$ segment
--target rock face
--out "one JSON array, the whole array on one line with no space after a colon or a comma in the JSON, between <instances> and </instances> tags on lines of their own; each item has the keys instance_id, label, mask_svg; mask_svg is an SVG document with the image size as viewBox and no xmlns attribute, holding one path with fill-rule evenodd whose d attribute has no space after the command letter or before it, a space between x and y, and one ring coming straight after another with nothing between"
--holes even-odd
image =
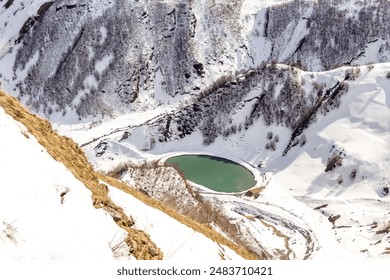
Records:
<instances>
[{"instance_id":1,"label":"rock face","mask_svg":"<svg viewBox=\"0 0 390 280\"><path fill-rule=\"evenodd\" d=\"M127 1L121 0L112 1L102 0L95 1L80 0L42 3L34 16L24 19L25 23L15 37L16 47L7 55L15 57L12 73L3 77L5 83L33 109L49 118L68 114L77 122L88 116L99 118L105 115L114 115L154 108L161 105L174 104L180 101L192 102L193 96L198 97L211 87L217 87L222 84L217 81L253 69L259 69L262 63L276 62L295 65L310 70L328 70L340 65L354 65L389 61L389 51L390 5L388 1L358 1L345 5L344 0L291 1L280 4L254 4L244 0L230 1L226 5L214 0ZM21 5L22 1L8 1L2 9L6 10Z\"/></svg>"},{"instance_id":2,"label":"rock face","mask_svg":"<svg viewBox=\"0 0 390 280\"><path fill-rule=\"evenodd\" d=\"M136 1L93 1L77 1L71 5L64 1L56 1L30 30L20 35L23 45L18 51L13 69L15 73L19 70L29 68L27 76L18 83L19 94L23 96L33 92L38 93L34 96L28 96L28 103L36 110L41 110L48 116L55 111L75 110L80 117L111 113L115 107L127 111L133 111L144 104L144 98L159 101L156 91L159 87L159 94L166 94L167 98L190 92L192 86L190 82L203 74L202 65L194 57L193 51L196 20L191 5L183 3L165 3L157 1L147 4Z\"/></svg>"}]
</instances>

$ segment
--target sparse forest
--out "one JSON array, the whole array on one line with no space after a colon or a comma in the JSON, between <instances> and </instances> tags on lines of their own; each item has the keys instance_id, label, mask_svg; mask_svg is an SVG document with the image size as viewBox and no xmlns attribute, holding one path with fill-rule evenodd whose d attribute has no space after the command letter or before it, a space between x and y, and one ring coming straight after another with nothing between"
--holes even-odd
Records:
<instances>
[{"instance_id":1,"label":"sparse forest","mask_svg":"<svg viewBox=\"0 0 390 280\"><path fill-rule=\"evenodd\" d=\"M57 1L51 6L47 5L38 20L31 18L31 28L21 30L20 38L21 44L16 53L13 78L17 83L16 90L31 108L49 117L54 113L65 115L71 111L76 112L79 117L113 115L117 112L131 112L139 110L145 105L145 98L153 106L166 102L172 97L180 95L190 96L200 111L184 109L190 115L178 124L179 138L193 131L193 119L209 113L200 126L206 138L205 143L211 143L218 134L230 135L240 128L234 124L229 125L229 113L244 95L240 91L246 92L261 80L262 93L258 98L252 112L241 128L248 127L261 113L268 124L282 121L292 127L298 116L305 112L307 106L311 106L312 100L290 112L290 98L299 99L301 104L306 94L301 91L301 87L293 74L277 83L284 83L277 102L272 102L275 83L266 82L266 76L283 75L271 67L262 72L264 65L272 62L288 64L307 69L331 69L341 65L353 65L358 58L363 56L367 46L380 40L377 62L389 61L390 2L379 0L374 3L364 1L360 11L350 16L347 10L339 8L343 0L300 1L296 0L272 6L267 9L263 33L253 31L272 45L272 51L268 59L261 65L253 65L253 58L250 50L262 47L243 44L239 29L238 18L230 10L217 5L204 8L204 20L194 9L192 2L181 2L174 5L158 1L146 6L136 1L99 1L100 5L105 8L96 13L92 4L82 2L68 6L66 1ZM225 70L224 62L233 61L239 58L226 56L231 47L239 47L246 58L238 69ZM240 92L231 93L237 90L235 76L239 73L250 73L250 67L257 71L239 83ZM286 44L299 28L306 28L305 34L299 42ZM221 102L225 105L217 120L214 111L207 109L207 102L212 108ZM198 45L196 31L205 33L204 44ZM211 68L220 69L217 75L210 73ZM26 78L19 76L22 70L27 70ZM215 27L222 26L224 35ZM201 59L198 52L202 52L206 55Z\"/></svg>"}]
</instances>

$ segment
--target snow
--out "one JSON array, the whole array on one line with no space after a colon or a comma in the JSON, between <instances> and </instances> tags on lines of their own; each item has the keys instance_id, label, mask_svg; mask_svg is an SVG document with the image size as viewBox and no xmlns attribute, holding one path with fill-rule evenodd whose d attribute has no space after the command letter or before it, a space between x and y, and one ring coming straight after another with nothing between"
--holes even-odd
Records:
<instances>
[{"instance_id":1,"label":"snow","mask_svg":"<svg viewBox=\"0 0 390 280\"><path fill-rule=\"evenodd\" d=\"M266 20L265 17L266 13L266 9L261 9L258 13L254 18L253 23L247 21L244 26L248 26L248 25L252 26L251 32L246 33L250 35L248 39L249 47L249 51L253 60L253 64L256 66L260 66L261 62L266 61L270 57L271 53L272 46L271 42L264 37L265 25ZM259 46L264 46L260 49ZM254 3L253 0L249 2ZM261 3L260 1L257 3Z\"/></svg>"},{"instance_id":2,"label":"snow","mask_svg":"<svg viewBox=\"0 0 390 280\"><path fill-rule=\"evenodd\" d=\"M201 234L186 226L158 210L147 206L138 200L130 196L115 188L111 187L109 189L110 196L115 203L123 208L127 214L131 215L136 222L136 227L141 230L146 231L159 248L163 251L165 260L182 260L186 259L208 261L217 260L221 259L219 252L223 252L227 259L238 260L243 258L225 246L220 245Z\"/></svg>"},{"instance_id":3,"label":"snow","mask_svg":"<svg viewBox=\"0 0 390 280\"><path fill-rule=\"evenodd\" d=\"M379 60L378 55L380 49L382 45L383 45L387 42L386 41L380 38L373 42L368 44L363 54L359 55L360 56L356 59L352 61L352 65L367 65Z\"/></svg>"},{"instance_id":4,"label":"snow","mask_svg":"<svg viewBox=\"0 0 390 280\"><path fill-rule=\"evenodd\" d=\"M42 4L48 1L44 0L36 0L32 1L29 1L29 3L25 4L26 1L17 1L7 9L2 5L0 9L0 26L5 27L0 29L0 58L2 58L8 51L14 45L13 42L17 37L19 31L22 27L28 17L36 15L36 13Z\"/></svg>"},{"instance_id":5,"label":"snow","mask_svg":"<svg viewBox=\"0 0 390 280\"><path fill-rule=\"evenodd\" d=\"M340 108L325 117L321 117L306 131L307 141L304 151L292 150L287 158L291 158L289 164L281 167L276 164L271 167L277 170L264 194L268 198L273 201L278 201L278 194L292 194L289 199L285 198L279 202L284 205L288 203L295 213L302 216L316 234L321 249L312 257L325 259L338 258L385 257L384 253L386 244L376 243L377 239L382 240L369 225L376 221L387 222L384 214L389 212L389 197L381 197L379 184L389 175L389 124L383 120L390 117L389 105L385 101L389 98L385 91L390 84L383 76L389 69L389 64L376 65L372 71L363 68L359 79L350 83L350 91L342 97ZM345 151L346 155L343 161L343 165L334 171L324 173L327 158L331 155L333 145L338 151ZM323 204L328 204L323 214L319 216L313 211L294 204L294 198L313 208ZM327 218L331 215L341 214L341 218L335 223L341 227L332 229ZM351 170L357 168L357 175L354 181L349 178ZM336 180L341 175L345 181L339 185ZM353 219L359 220L356 224L352 223ZM387 179L381 185L386 186Z\"/></svg>"},{"instance_id":6,"label":"snow","mask_svg":"<svg viewBox=\"0 0 390 280\"><path fill-rule=\"evenodd\" d=\"M38 61L39 57L39 52L36 52L26 64L25 68L22 70L18 69L15 71L16 75L24 76L25 77L28 73L29 68L31 67Z\"/></svg>"},{"instance_id":7,"label":"snow","mask_svg":"<svg viewBox=\"0 0 390 280\"><path fill-rule=\"evenodd\" d=\"M169 155L191 152L201 152L233 159L250 168L259 179L259 184L269 182L257 199L203 192L204 196L222 207L227 215L243 229L245 236L256 244L260 244L276 259L282 251L290 258L335 259L388 258L389 237L386 228L389 223L390 197L383 192L390 186L390 97L390 81L386 76L390 71L390 63L373 64L373 70L365 66L360 67L360 76L354 81L348 81L349 89L341 98L340 107L324 116L319 114L316 121L304 133L307 139L306 145L293 147L285 157L281 155L291 136L291 129L275 125L267 126L261 118L246 130L225 138L220 135L210 146L204 146L201 132L197 131L186 137L152 147L150 140L156 136L145 127L135 129L144 124L151 124L190 101L191 96L177 96L173 99L165 92L162 68L155 69L154 92L150 89L139 98L141 110L96 122L92 117L74 125L78 117L74 112L65 117L53 118L54 126L60 133L68 135L83 146L89 159L98 170L106 171L128 161L151 161ZM1 156L0 233L0 258L113 258L108 245L119 230L109 217L92 207L89 192L61 164L53 160L31 135L27 139L21 132L26 133L25 129L0 111L0 152ZM265 8L285 1L243 1L238 15L243 36L235 34L235 26L224 26L228 21L210 26L205 1L198 0L194 5L194 14L198 16L194 41L194 59L203 64L206 75L192 82L201 88L213 83L217 77L227 76L239 70L259 65L270 57L272 44L264 36ZM149 207L110 186L110 196L130 215L136 219L136 227L149 233L168 259L176 260L186 258L217 259L220 246L155 209ZM8 26L0 30L0 51L2 78L9 89L14 89L11 66L16 52L8 53L18 32L27 17L34 14L44 1L34 1L22 7L23 1L18 1L7 10L0 9L0 26ZM305 19L297 19L300 23L288 25L283 36L279 36L278 61L286 60L291 56L299 43L308 33ZM345 78L346 66L331 71L319 72L299 72L307 93L312 92L311 82L323 83L327 89ZM366 44L365 52L350 63L356 66L381 61L377 54L386 41L379 39ZM244 103L231 114L233 123L239 123L251 110L252 102ZM363 5L357 1L341 1L338 8L347 10L347 16L355 16ZM265 150L266 135L270 130L280 138L275 151ZM325 172L328 159L337 154L342 155L343 164L331 171ZM114 56L108 53L96 65L96 70L102 74ZM312 69L322 69L323 64L318 57L308 57ZM104 141L108 148L102 156L97 157L96 146ZM84 82L87 87L97 86L99 81L91 74ZM22 73L18 73L19 79L26 75L28 68L39 58L36 52ZM100 26L101 44L107 39L107 29ZM246 100L258 96L258 90L247 93ZM104 9L96 4L95 15L103 15ZM131 142L123 140L124 132L131 133ZM229 258L238 259L237 255L225 248ZM60 195L69 190L62 205ZM215 43L219 47L207 48L208 42ZM357 169L356 178L351 179L351 171ZM89 59L94 57L93 49L88 50ZM134 53L129 53L128 61L134 61ZM74 102L79 101L83 93L79 93ZM303 13L310 18L311 9ZM261 161L264 167L256 168ZM23 16L13 17L13 12Z\"/></svg>"},{"instance_id":8,"label":"snow","mask_svg":"<svg viewBox=\"0 0 390 280\"><path fill-rule=\"evenodd\" d=\"M145 122L151 122L166 114L170 113L169 108L160 107L154 110L149 110L145 112L140 112L118 116L114 119L107 119L100 122L92 121L79 124L65 124L59 120L53 125L59 132L70 136L81 145L95 138L99 138L106 134L118 137L119 140L125 131L133 127L139 126Z\"/></svg>"},{"instance_id":9,"label":"snow","mask_svg":"<svg viewBox=\"0 0 390 280\"><path fill-rule=\"evenodd\" d=\"M304 133L307 139L305 146L294 146L284 158L281 154L291 135L291 131L287 128L275 125L268 126L260 119L246 130L225 138L220 136L209 146L203 146L201 134L198 130L183 139L158 144L151 151L146 140L153 136L148 130L128 129L132 136L132 142L124 141L119 143L120 133L107 134L104 139L108 144L108 148L103 156L97 158L93 149L98 140L84 147L89 158L96 168L107 171L123 162L133 161L138 162L160 159L171 155L194 152L210 154L232 159L252 169L259 179L259 185L269 182L257 199L208 192L203 188L197 188L204 196L218 204L224 205L225 212L246 231L247 237L254 239L253 244L262 244L276 259L280 251L288 252L284 245L284 235L289 238L288 244L291 249L290 258L337 259L386 258L385 250L388 243L386 235L377 233L389 222L383 213L390 213L389 197L382 194L383 188L389 186L390 157L389 153L390 125L385 120L390 118L388 91L390 80L385 77L390 70L390 64L376 64L373 69L362 66L360 75L355 81L349 81L349 90L341 98L340 108L336 109L324 116L319 114L316 121ZM331 86L343 79L348 68L345 67L325 72L300 72L301 79L317 81ZM332 171L324 172L329 157L340 153L343 155L343 164ZM271 151L264 148L268 130L279 136L276 151ZM250 101L232 114L233 121L242 119L251 108ZM126 120L132 119L129 115L112 121L108 127L124 127ZM103 124L91 129L94 136L108 132ZM137 114L137 123L142 123L142 116L150 123L150 117ZM80 134L72 132L74 136L85 135L84 141L88 139L88 131ZM353 169L357 170L356 179L350 179L350 175ZM273 233L270 226L274 227L282 236ZM311 83L307 83L306 92L311 92ZM263 162L263 168L255 169L259 162ZM256 93L251 92L245 97L249 99ZM340 216L332 225L331 218ZM326 203L326 208L314 209ZM260 215L261 219L247 218ZM341 175L343 182L339 184L338 179ZM374 222L379 224L372 228ZM68 134L73 130L69 130L64 133ZM238 213L235 209L241 209Z\"/></svg>"},{"instance_id":10,"label":"snow","mask_svg":"<svg viewBox=\"0 0 390 280\"><path fill-rule=\"evenodd\" d=\"M26 21L29 17L36 16L37 11L43 4L47 2L46 0L40 0L28 1L20 0L14 2L7 10L2 3L0 10L0 60L1 58L0 67L0 73L4 82L7 84L10 91L14 89L15 83L12 79L13 72L11 67L13 64L15 59L15 55L14 51L18 49L18 45L15 45L15 40L19 37L19 32ZM30 64L34 64L39 55L37 52L30 60ZM23 71L24 75L28 72L27 71ZM29 68L29 64L26 69Z\"/></svg>"},{"instance_id":11,"label":"snow","mask_svg":"<svg viewBox=\"0 0 390 280\"><path fill-rule=\"evenodd\" d=\"M104 42L107 38L107 29L103 26L101 26L100 29L101 37L102 35L100 42L98 43L103 44Z\"/></svg>"},{"instance_id":12,"label":"snow","mask_svg":"<svg viewBox=\"0 0 390 280\"><path fill-rule=\"evenodd\" d=\"M309 34L309 28L308 30L306 26L307 24L307 20L305 19L301 19L303 20L299 20L298 24L296 25L292 22L287 26L285 32L284 32L286 35L282 37L285 38L285 42L280 42L281 45L286 46L286 47L283 51L280 56L280 60L282 61L286 61L287 60L293 55L296 48L299 44L299 42L303 40L305 36ZM294 34L294 36L290 37L287 36L287 34Z\"/></svg>"},{"instance_id":13,"label":"snow","mask_svg":"<svg viewBox=\"0 0 390 280\"><path fill-rule=\"evenodd\" d=\"M101 60L97 62L96 63L96 67L95 65L97 72L98 70L100 74L107 68L109 64L112 60L114 57L114 55L112 54L110 54L106 56Z\"/></svg>"},{"instance_id":14,"label":"snow","mask_svg":"<svg viewBox=\"0 0 390 280\"><path fill-rule=\"evenodd\" d=\"M84 82L84 86L88 89L95 88L98 86L98 83L95 76L91 75L89 75L85 78Z\"/></svg>"},{"instance_id":15,"label":"snow","mask_svg":"<svg viewBox=\"0 0 390 280\"><path fill-rule=\"evenodd\" d=\"M77 180L63 165L50 157L46 151L33 136L28 134L23 126L7 116L1 107L0 112L0 151L1 157L0 170L0 248L0 259L105 259L109 260L113 258L109 243L117 236L123 234L110 217L101 210L96 210L92 205L91 195L84 185Z\"/></svg>"},{"instance_id":16,"label":"snow","mask_svg":"<svg viewBox=\"0 0 390 280\"><path fill-rule=\"evenodd\" d=\"M88 52L88 57L89 61L92 61L93 57L94 59L95 53L95 52L92 46L88 46L87 48Z\"/></svg>"},{"instance_id":17,"label":"snow","mask_svg":"<svg viewBox=\"0 0 390 280\"><path fill-rule=\"evenodd\" d=\"M84 185L77 180L63 165L52 158L33 136L28 133L25 127L7 115L0 108L0 153L2 157L0 187L0 259L59 259L63 260L86 259L90 261L94 259L113 259L112 245L122 241L126 236L125 232L116 225L110 216L101 209L97 210L92 205L91 195ZM219 260L222 254L225 258L238 260L243 259L230 249L211 240L203 235L184 225L164 213L149 206L113 187L109 187L109 195L115 203L124 209L127 215L135 221L135 228L147 232L151 238L164 253L164 259L171 260L195 259L202 260Z\"/></svg>"}]
</instances>

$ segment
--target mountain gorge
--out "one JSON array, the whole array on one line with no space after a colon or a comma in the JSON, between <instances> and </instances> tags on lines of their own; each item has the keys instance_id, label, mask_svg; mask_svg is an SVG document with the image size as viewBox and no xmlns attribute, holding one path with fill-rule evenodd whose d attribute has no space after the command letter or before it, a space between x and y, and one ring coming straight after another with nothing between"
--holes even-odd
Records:
<instances>
[{"instance_id":1,"label":"mountain gorge","mask_svg":"<svg viewBox=\"0 0 390 280\"><path fill-rule=\"evenodd\" d=\"M32 111L49 120L57 131L74 139L81 147L96 170L115 176L148 196L171 205L181 214L204 213L198 208L215 205L219 214L208 219L193 217L259 256L272 259L347 258L388 257L390 247L389 222L387 216L390 212L389 195L390 101L390 3L384 0L368 1L327 0L309 1L192 0L138 1L111 0L31 1L0 1L0 81L3 88L16 97ZM259 195L237 194L233 195L219 194L185 183L182 174L164 164L164 158L177 153L207 153L248 165L257 180ZM126 197L114 191L119 202Z\"/></svg>"}]
</instances>

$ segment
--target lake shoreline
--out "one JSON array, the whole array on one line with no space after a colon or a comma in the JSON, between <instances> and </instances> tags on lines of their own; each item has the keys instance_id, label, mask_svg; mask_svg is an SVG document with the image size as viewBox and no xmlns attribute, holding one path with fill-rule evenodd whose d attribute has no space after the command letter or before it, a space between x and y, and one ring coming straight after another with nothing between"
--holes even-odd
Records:
<instances>
[{"instance_id":1,"label":"lake shoreline","mask_svg":"<svg viewBox=\"0 0 390 280\"><path fill-rule=\"evenodd\" d=\"M159 160L160 164L166 165L168 160L175 157L186 156L199 156L207 158L211 160L221 161L227 164L237 165L249 172L253 176L254 185L243 190L233 191L226 191L228 192L213 189L210 187L192 181L188 178L185 178L191 185L199 191L203 192L207 192L217 194L231 194L231 195L244 193L249 190L257 188L261 186L264 178L259 170L251 164L239 158L231 156L222 156L216 153L210 153L203 150L188 150L184 151L172 152L160 155Z\"/></svg>"}]
</instances>

